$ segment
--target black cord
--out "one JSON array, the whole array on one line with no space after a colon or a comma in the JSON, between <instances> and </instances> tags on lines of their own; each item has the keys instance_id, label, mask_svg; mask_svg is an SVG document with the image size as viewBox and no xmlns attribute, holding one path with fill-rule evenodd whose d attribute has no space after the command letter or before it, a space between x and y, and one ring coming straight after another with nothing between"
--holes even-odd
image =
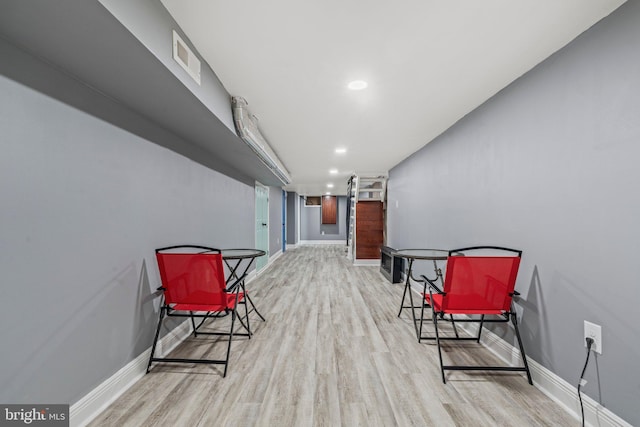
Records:
<instances>
[{"instance_id":1,"label":"black cord","mask_svg":"<svg viewBox=\"0 0 640 427\"><path fill-rule=\"evenodd\" d=\"M592 346L595 341L591 338L586 338L587 348L587 355L585 363L581 374L579 383L577 387L577 390L580 404L582 421L582 426L585 427L584 409L580 391L583 384L584 375L588 364Z\"/></svg>"}]
</instances>

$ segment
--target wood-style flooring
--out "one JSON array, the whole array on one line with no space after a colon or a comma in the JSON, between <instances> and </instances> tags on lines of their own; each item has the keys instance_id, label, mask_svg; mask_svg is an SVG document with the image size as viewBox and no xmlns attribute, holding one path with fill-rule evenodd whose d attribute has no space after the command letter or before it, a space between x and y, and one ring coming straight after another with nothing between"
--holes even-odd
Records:
<instances>
[{"instance_id":1,"label":"wood-style flooring","mask_svg":"<svg viewBox=\"0 0 640 427\"><path fill-rule=\"evenodd\" d=\"M252 338L240 337L234 340L227 377L222 378L222 365L192 365L158 364L93 421L92 426L441 426L578 426L579 422L528 382L523 373L447 372L447 385L441 382L436 345L430 342L418 344L408 310L397 318L403 285L389 283L375 267L354 267L346 259L344 246L303 246L286 252L247 287L252 298L267 321L261 322L255 314L251 315ZM221 356L226 349L226 342L217 337L188 338L173 353L173 357ZM472 342L458 343L445 342L444 357L457 362L501 363L487 350ZM221 326L227 319L217 319Z\"/></svg>"}]
</instances>

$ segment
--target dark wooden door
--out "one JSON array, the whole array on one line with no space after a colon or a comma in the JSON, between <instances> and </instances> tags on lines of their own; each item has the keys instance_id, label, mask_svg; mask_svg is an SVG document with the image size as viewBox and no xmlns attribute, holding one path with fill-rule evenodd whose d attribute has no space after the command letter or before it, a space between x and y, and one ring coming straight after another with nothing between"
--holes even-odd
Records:
<instances>
[{"instance_id":1,"label":"dark wooden door","mask_svg":"<svg viewBox=\"0 0 640 427\"><path fill-rule=\"evenodd\" d=\"M322 196L322 224L337 224L337 196Z\"/></svg>"},{"instance_id":2,"label":"dark wooden door","mask_svg":"<svg viewBox=\"0 0 640 427\"><path fill-rule=\"evenodd\" d=\"M383 206L381 201L359 201L356 205L356 259L380 259L380 248L383 243Z\"/></svg>"}]
</instances>

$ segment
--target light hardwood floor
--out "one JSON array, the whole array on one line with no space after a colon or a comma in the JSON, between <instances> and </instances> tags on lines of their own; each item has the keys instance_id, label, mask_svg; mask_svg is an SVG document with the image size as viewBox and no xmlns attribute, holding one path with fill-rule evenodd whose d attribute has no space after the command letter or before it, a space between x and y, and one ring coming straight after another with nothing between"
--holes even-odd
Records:
<instances>
[{"instance_id":1,"label":"light hardwood floor","mask_svg":"<svg viewBox=\"0 0 640 427\"><path fill-rule=\"evenodd\" d=\"M268 321L262 322L253 314L251 326L255 334L251 340L241 337L234 341L227 377L223 379L219 365L157 365L92 422L92 426L439 426L578 426L579 422L526 381L523 373L447 372L447 385L441 382L436 346L432 343L418 343L407 311L397 318L403 285L389 283L375 267L353 267L346 258L343 246L305 246L288 251L248 286L254 302ZM216 357L224 353L227 344L214 337L188 338L174 352L175 357L207 355ZM472 342L461 344L446 342L444 356L458 363L479 360L486 363L500 363L485 349Z\"/></svg>"}]
</instances>

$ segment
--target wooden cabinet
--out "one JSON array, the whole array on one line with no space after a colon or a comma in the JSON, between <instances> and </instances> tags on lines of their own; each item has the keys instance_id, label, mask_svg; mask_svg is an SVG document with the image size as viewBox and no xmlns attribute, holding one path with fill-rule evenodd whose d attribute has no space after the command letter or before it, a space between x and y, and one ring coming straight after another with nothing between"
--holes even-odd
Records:
<instances>
[{"instance_id":1,"label":"wooden cabinet","mask_svg":"<svg viewBox=\"0 0 640 427\"><path fill-rule=\"evenodd\" d=\"M322 217L321 224L337 224L337 196L323 196L321 208L322 212Z\"/></svg>"}]
</instances>

